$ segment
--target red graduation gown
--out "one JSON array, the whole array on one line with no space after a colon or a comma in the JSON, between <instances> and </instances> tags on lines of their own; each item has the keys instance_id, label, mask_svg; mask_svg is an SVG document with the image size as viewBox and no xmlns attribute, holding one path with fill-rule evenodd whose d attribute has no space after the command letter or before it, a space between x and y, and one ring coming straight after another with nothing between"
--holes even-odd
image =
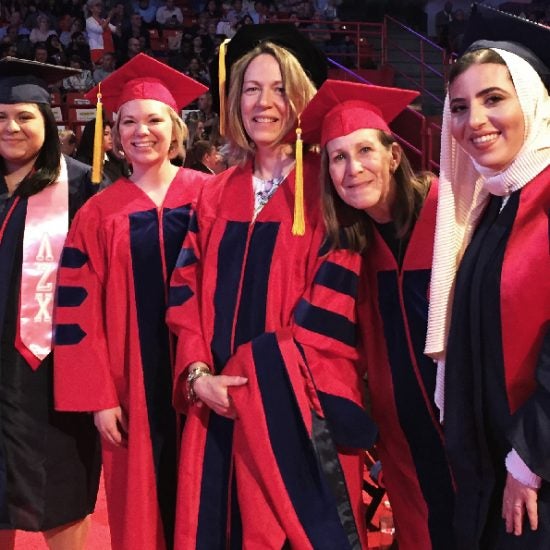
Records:
<instances>
[{"instance_id":1,"label":"red graduation gown","mask_svg":"<svg viewBox=\"0 0 550 550\"><path fill-rule=\"evenodd\" d=\"M383 469L384 478L396 522L399 547L404 550L452 549L451 530L453 490L449 469L443 447L442 435L433 401L436 370L433 361L423 354L427 322L429 280L432 260L437 194L437 183L433 182L414 228L400 270L394 256L377 229L373 225L373 239L366 252L363 268L359 304L359 319L373 418L379 427L380 437L377 446Z\"/></svg>"},{"instance_id":2,"label":"red graduation gown","mask_svg":"<svg viewBox=\"0 0 550 550\"><path fill-rule=\"evenodd\" d=\"M191 407L184 430L180 465L175 548L281 548L287 539L296 548L358 548L366 545L361 505L361 443L351 442L356 447L338 460L333 434L342 431L336 420L329 420L322 406L338 411L334 416L347 418L367 439L370 434L353 415L361 411L361 379L355 365L355 298L360 258L344 249L325 257L320 250L325 237L319 205L317 157L308 156L304 165L306 232L302 238L291 235L294 199L294 173L280 186L253 222L253 196L250 164L228 170L205 187L198 205L198 233L189 233L172 278L168 323L179 336L173 400L178 408L185 409L185 370L192 361L203 360L219 373L248 376L248 385L230 390L239 418L234 422L212 413L205 407ZM320 473L329 463L334 466L335 474ZM326 448L313 450L320 440L328 441ZM345 483L340 473L343 467L346 477ZM337 504L344 504L338 515Z\"/></svg>"},{"instance_id":3,"label":"red graduation gown","mask_svg":"<svg viewBox=\"0 0 550 550\"><path fill-rule=\"evenodd\" d=\"M76 218L66 244L60 271L57 303L55 395L58 410L96 411L121 406L129 421L127 448L117 448L103 441L103 461L113 548L133 550L137 548L163 549L172 547L178 429L176 416L171 406L171 357L169 335L164 320L168 281L192 217L191 213L202 183L209 177L191 170L180 169L171 183L162 206L158 209L145 193L130 181L122 178L88 202Z\"/></svg>"}]
</instances>

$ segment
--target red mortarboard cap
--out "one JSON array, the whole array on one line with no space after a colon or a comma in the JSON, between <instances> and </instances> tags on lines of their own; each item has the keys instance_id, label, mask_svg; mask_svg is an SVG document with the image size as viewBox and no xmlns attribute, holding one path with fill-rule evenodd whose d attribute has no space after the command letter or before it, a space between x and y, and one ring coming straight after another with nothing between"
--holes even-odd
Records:
<instances>
[{"instance_id":1,"label":"red mortarboard cap","mask_svg":"<svg viewBox=\"0 0 550 550\"><path fill-rule=\"evenodd\" d=\"M303 140L309 143L319 143L322 147L329 141L337 137L343 136L362 128L370 128L383 130L389 133L389 123L400 113L420 94L416 91L335 80L327 80L301 114L301 124Z\"/></svg>"},{"instance_id":2,"label":"red mortarboard cap","mask_svg":"<svg viewBox=\"0 0 550 550\"><path fill-rule=\"evenodd\" d=\"M178 111L208 90L206 86L145 54L140 53L111 74L101 82L101 89L102 101L107 111L118 112L120 106L131 100L138 99L152 99L162 102ZM99 89L99 85L87 92L86 96L94 102Z\"/></svg>"}]
</instances>

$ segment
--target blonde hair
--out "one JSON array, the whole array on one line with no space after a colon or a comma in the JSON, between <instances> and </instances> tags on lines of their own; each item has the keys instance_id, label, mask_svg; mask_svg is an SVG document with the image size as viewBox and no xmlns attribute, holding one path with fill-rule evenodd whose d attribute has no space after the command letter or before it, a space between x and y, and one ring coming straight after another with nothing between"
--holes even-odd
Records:
<instances>
[{"instance_id":1,"label":"blonde hair","mask_svg":"<svg viewBox=\"0 0 550 550\"><path fill-rule=\"evenodd\" d=\"M168 153L169 161L178 158L185 158L185 145L188 135L188 128L180 116L174 109L167 105L163 104L166 108L170 119L172 123L172 137ZM122 108L118 112L117 120L112 128L113 150L116 155L122 158L126 158L127 161L131 163L131 159L128 158L123 149L120 138L120 132L119 128L120 124Z\"/></svg>"},{"instance_id":2,"label":"blonde hair","mask_svg":"<svg viewBox=\"0 0 550 550\"><path fill-rule=\"evenodd\" d=\"M329 171L329 161L326 146L322 151L320 175L323 213L328 239L333 249L342 246L344 240L350 248L358 252L363 252L367 247L372 236L371 220L365 212L352 207L345 203L336 192ZM387 133L382 130L378 130L378 137L382 145L388 150L393 146L397 146L401 150L400 161L393 175L396 188L396 200L392 210L392 218L395 225L397 238L401 239L409 234L419 213L430 186L432 180L435 176L429 172L415 174L401 147L392 135Z\"/></svg>"},{"instance_id":3,"label":"blonde hair","mask_svg":"<svg viewBox=\"0 0 550 550\"><path fill-rule=\"evenodd\" d=\"M267 41L262 43L235 62L231 68L231 78L226 111L220 115L226 117L226 135L230 145L230 156L240 162L245 161L248 156L254 153L254 146L243 125L241 109L241 99L244 77L246 71L252 60L262 54L268 54L275 58L280 68L286 99L289 109L289 113L286 123L275 140L275 144L280 143L292 128L301 112L316 93L316 89L297 59L293 54L284 48L272 42Z\"/></svg>"}]
</instances>

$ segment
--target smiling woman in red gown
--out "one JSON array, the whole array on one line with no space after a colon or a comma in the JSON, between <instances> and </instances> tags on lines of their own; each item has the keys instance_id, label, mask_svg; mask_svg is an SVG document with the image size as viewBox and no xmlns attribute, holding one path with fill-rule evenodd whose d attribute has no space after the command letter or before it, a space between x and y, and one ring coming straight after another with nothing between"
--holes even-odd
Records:
<instances>
[{"instance_id":1,"label":"smiling woman in red gown","mask_svg":"<svg viewBox=\"0 0 550 550\"><path fill-rule=\"evenodd\" d=\"M175 166L169 161L178 154L185 135L185 127L177 113L186 103L205 92L205 87L142 53L103 81L101 87L106 108L119 114L114 129L114 142L124 153L132 168L132 176L118 180L87 204L75 221L63 253L57 300L55 395L57 409L93 412L95 423L101 435L106 492L113 549L153 548L159 550L172 549L178 443L180 430L179 421L171 405L172 360L170 338L164 320L168 282L186 232L193 229L192 214L198 193L208 176Z\"/></svg>"}]
</instances>

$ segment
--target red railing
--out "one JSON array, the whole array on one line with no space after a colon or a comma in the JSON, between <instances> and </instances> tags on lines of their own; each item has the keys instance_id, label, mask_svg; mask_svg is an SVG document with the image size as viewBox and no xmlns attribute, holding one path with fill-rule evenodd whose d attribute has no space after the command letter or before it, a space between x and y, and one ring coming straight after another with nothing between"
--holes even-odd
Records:
<instances>
[{"instance_id":1,"label":"red railing","mask_svg":"<svg viewBox=\"0 0 550 550\"><path fill-rule=\"evenodd\" d=\"M390 16L385 15L384 26L386 30L386 37L384 58L384 62L388 62L388 51L390 48L399 52L420 68L420 76L418 80L411 78L406 72L395 70L399 75L411 83L411 87L419 89L423 95L428 96L443 107L444 86L447 78L449 63L449 59L445 49L441 47L426 37L422 35ZM417 40L418 50L418 55L404 48L397 42L392 39L390 30L393 25L409 37ZM441 83L441 94L436 95L426 87L426 77L429 75L437 77ZM428 52L436 59L442 70L437 69L425 60Z\"/></svg>"},{"instance_id":2,"label":"red railing","mask_svg":"<svg viewBox=\"0 0 550 550\"><path fill-rule=\"evenodd\" d=\"M392 65L393 70L409 83L410 87L416 89L443 109L443 92L449 60L444 49L390 16L386 16L383 23L343 22L332 23L309 20L299 20L300 30L311 37L320 36L348 36L356 47L345 51L333 51L329 48L324 47L326 53L332 66L346 73L345 78L372 84L361 69L376 68L380 71L387 69L391 61L388 51L389 47L397 50L412 63L420 67L419 78L415 79ZM427 117L416 109L410 107L398 117L392 125L392 130L398 139L415 169L438 172L441 131L439 117ZM418 41L416 49L419 53L413 53L390 38L388 30L393 25L398 26L400 30ZM426 87L426 75L432 75L441 80L441 92L438 96ZM426 60L428 51L432 59L437 59L442 71L434 67ZM310 27L316 23L319 27Z\"/></svg>"}]
</instances>

